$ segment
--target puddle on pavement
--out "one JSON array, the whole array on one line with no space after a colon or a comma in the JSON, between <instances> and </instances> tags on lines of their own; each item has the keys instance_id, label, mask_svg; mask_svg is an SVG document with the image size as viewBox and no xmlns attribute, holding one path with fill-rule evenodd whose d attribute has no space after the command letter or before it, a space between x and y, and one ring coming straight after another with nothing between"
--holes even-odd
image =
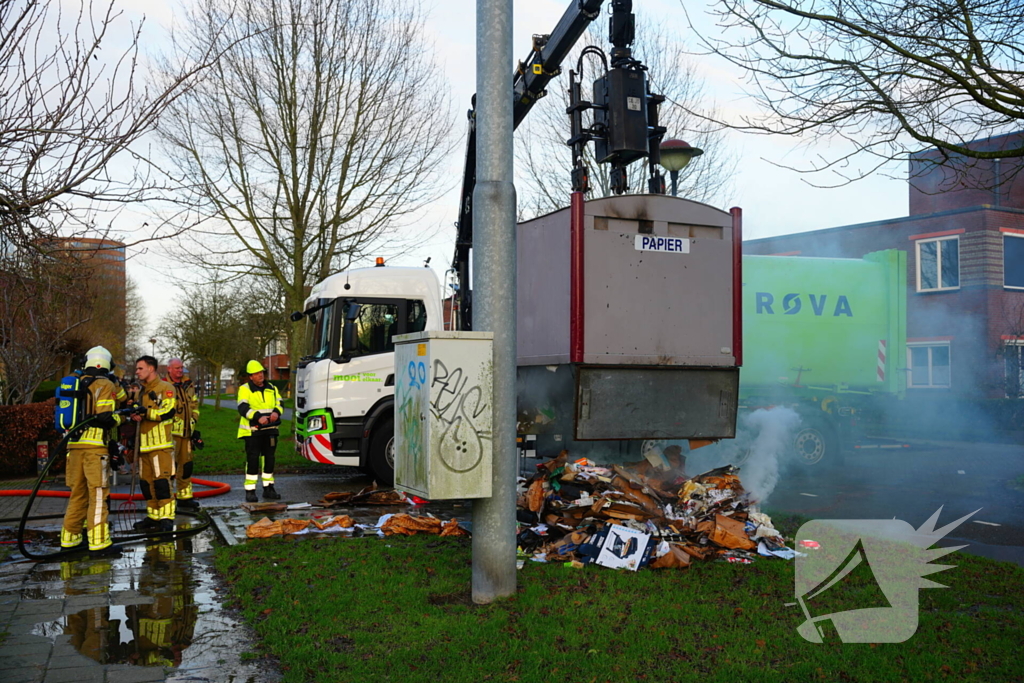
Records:
<instances>
[{"instance_id":1,"label":"puddle on pavement","mask_svg":"<svg viewBox=\"0 0 1024 683\"><path fill-rule=\"evenodd\" d=\"M253 663L241 663L240 654L251 649L251 640L240 623L223 611L209 555L217 541L211 528L194 536L165 542L125 546L121 557L106 559L80 559L63 562L40 563L31 569L17 587L0 588L0 595L15 593L25 600L64 600L64 615L35 623L25 634L46 637L56 642L60 635L83 655L99 663L178 668L179 674L194 674L201 680L257 681L266 679Z\"/></svg>"}]
</instances>

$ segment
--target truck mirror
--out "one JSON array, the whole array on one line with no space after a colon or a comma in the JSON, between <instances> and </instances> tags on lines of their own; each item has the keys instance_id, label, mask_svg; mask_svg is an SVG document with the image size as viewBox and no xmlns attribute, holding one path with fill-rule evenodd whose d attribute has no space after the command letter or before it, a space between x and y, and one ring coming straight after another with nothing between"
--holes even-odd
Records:
<instances>
[{"instance_id":1,"label":"truck mirror","mask_svg":"<svg viewBox=\"0 0 1024 683\"><path fill-rule=\"evenodd\" d=\"M304 317L304 313L300 311L296 311L290 314L290 320L293 322L298 322Z\"/></svg>"},{"instance_id":2,"label":"truck mirror","mask_svg":"<svg viewBox=\"0 0 1024 683\"><path fill-rule=\"evenodd\" d=\"M342 355L347 356L356 349L357 344L356 335L357 330L355 322L359 315L361 308L360 304L352 302L346 302L343 308L345 323L342 327Z\"/></svg>"}]
</instances>

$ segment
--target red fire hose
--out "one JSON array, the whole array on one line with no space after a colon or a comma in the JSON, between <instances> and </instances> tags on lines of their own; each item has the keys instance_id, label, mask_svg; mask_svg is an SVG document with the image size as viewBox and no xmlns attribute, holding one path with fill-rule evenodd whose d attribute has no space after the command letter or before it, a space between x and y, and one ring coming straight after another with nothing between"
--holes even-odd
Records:
<instances>
[{"instance_id":1,"label":"red fire hose","mask_svg":"<svg viewBox=\"0 0 1024 683\"><path fill-rule=\"evenodd\" d=\"M229 484L215 481L192 478L191 481L197 485L211 487L207 489L196 491L193 497L198 498L211 497L228 493L232 489ZM70 498L70 491L58 491L40 490L35 494L39 497ZM114 500L146 500L140 492L133 495L122 493L112 493L109 497ZM0 490L0 497L11 496L28 496L32 494L32 490L21 489L19 490Z\"/></svg>"}]
</instances>

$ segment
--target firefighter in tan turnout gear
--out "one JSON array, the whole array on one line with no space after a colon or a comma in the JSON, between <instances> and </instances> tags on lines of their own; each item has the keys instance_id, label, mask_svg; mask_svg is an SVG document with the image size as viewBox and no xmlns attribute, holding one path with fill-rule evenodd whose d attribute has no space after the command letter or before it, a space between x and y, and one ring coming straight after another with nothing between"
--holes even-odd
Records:
<instances>
[{"instance_id":1,"label":"firefighter in tan turnout gear","mask_svg":"<svg viewBox=\"0 0 1024 683\"><path fill-rule=\"evenodd\" d=\"M174 457L176 477L176 493L177 505L185 510L197 510L199 504L194 500L191 480L193 468L192 436L199 418L199 407L192 381L184 372L184 365L182 359L174 358L168 361L167 374L167 381L173 384L175 392L175 415L172 428L172 436L174 444Z\"/></svg>"},{"instance_id":2,"label":"firefighter in tan turnout gear","mask_svg":"<svg viewBox=\"0 0 1024 683\"><path fill-rule=\"evenodd\" d=\"M140 475L142 492L147 501L147 517L133 525L137 530L146 530L173 531L176 508L171 479L174 474L173 444L171 434L175 411L175 389L171 384L160 379L157 360L151 356L142 356L136 363L135 376L142 384L138 398L145 413L131 416L138 424Z\"/></svg>"},{"instance_id":3,"label":"firefighter in tan turnout gear","mask_svg":"<svg viewBox=\"0 0 1024 683\"><path fill-rule=\"evenodd\" d=\"M68 444L66 480L71 492L61 531L61 548L72 548L80 545L87 539L89 551L100 554L112 546L108 517L107 498L109 492L110 466L108 444L112 441L110 431L121 423L122 417L114 412L118 404L125 401L127 397L123 389L108 378L112 362L111 353L100 345L87 351L82 383L86 386L86 417L97 417L83 430L73 433Z\"/></svg>"},{"instance_id":4,"label":"firefighter in tan turnout gear","mask_svg":"<svg viewBox=\"0 0 1024 683\"><path fill-rule=\"evenodd\" d=\"M276 387L265 380L265 370L257 360L250 360L245 368L250 380L239 387L237 395L237 408L240 415L238 438L244 440L246 457L246 473L244 483L247 502L257 502L256 491L257 480L262 477L264 500L277 500L281 498L274 488L274 476L275 454L282 412L281 397Z\"/></svg>"}]
</instances>

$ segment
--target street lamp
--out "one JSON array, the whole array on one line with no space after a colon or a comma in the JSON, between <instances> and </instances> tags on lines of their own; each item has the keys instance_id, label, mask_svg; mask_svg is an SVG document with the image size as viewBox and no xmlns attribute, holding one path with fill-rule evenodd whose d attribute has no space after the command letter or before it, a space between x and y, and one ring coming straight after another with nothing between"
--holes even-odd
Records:
<instances>
[{"instance_id":1,"label":"street lamp","mask_svg":"<svg viewBox=\"0 0 1024 683\"><path fill-rule=\"evenodd\" d=\"M157 341L157 339L156 338L152 338L148 340L151 345L152 351L151 355L155 358L155 345Z\"/></svg>"},{"instance_id":2,"label":"street lamp","mask_svg":"<svg viewBox=\"0 0 1024 683\"><path fill-rule=\"evenodd\" d=\"M691 146L685 141L674 139L662 141L660 148L660 165L670 173L671 181L671 196L677 196L677 182L679 172L689 164L692 158L703 154L703 150Z\"/></svg>"}]
</instances>

